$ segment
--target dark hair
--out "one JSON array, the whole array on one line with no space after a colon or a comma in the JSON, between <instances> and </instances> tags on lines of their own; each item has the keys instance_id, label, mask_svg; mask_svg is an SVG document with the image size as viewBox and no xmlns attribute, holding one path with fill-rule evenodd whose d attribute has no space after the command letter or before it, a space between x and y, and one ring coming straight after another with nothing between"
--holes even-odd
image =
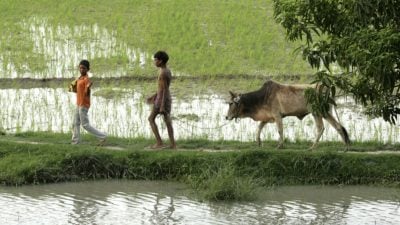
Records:
<instances>
[{"instance_id":1,"label":"dark hair","mask_svg":"<svg viewBox=\"0 0 400 225\"><path fill-rule=\"evenodd\" d=\"M83 65L84 66L89 70L90 70L90 64L88 60L81 60L79 64L79 65Z\"/></svg>"},{"instance_id":2,"label":"dark hair","mask_svg":"<svg viewBox=\"0 0 400 225\"><path fill-rule=\"evenodd\" d=\"M168 54L164 51L159 51L155 53L154 56L155 59L159 59L160 60L165 64L168 62L169 58Z\"/></svg>"}]
</instances>

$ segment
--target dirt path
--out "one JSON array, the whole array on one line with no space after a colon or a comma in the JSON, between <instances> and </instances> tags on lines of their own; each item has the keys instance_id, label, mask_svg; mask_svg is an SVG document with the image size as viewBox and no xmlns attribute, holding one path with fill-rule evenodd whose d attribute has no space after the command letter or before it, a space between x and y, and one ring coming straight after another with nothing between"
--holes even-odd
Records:
<instances>
[{"instance_id":1,"label":"dirt path","mask_svg":"<svg viewBox=\"0 0 400 225\"><path fill-rule=\"evenodd\" d=\"M376 151L350 151L344 152L342 153L359 154L371 154L375 155L384 154L400 154L400 151L388 150L378 150ZM189 149L185 149L179 148L175 150L178 151L190 151L209 152L213 153L218 152L229 152L238 151L240 150L228 149L217 149L219 150L205 148ZM26 141L22 140L6 140L16 143L26 144L39 145L45 144L48 145L58 145L58 144L47 142ZM104 145L106 146L95 146L93 147L117 151L126 151L130 149L118 146ZM152 149L148 147L147 147L142 150L147 151L155 151L172 150L170 149ZM317 151L319 150L315 150L313 151Z\"/></svg>"},{"instance_id":2,"label":"dirt path","mask_svg":"<svg viewBox=\"0 0 400 225\"><path fill-rule=\"evenodd\" d=\"M40 142L30 141L14 140L7 140L9 141L17 143L25 144L40 145L44 144L49 145L58 145L53 143L47 142ZM127 150L126 148L115 146L110 146L104 145L106 146L94 146L96 147L103 148L111 150L120 151Z\"/></svg>"}]
</instances>

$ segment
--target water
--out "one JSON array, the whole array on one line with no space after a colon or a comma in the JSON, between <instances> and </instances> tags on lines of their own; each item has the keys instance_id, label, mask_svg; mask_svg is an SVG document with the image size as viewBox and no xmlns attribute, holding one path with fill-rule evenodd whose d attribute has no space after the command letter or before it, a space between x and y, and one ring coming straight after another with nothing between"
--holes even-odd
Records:
<instances>
[{"instance_id":1,"label":"water","mask_svg":"<svg viewBox=\"0 0 400 225\"><path fill-rule=\"evenodd\" d=\"M75 94L69 93L63 88L35 88L31 89L0 89L0 127L10 132L23 131L36 131L71 132L73 114L75 109ZM218 94L189 95L182 99L174 99L172 113L176 139L206 138L212 140L225 140L254 141L258 123L248 118L237 121L225 121L228 105L225 103L228 97ZM137 90L125 90L121 96L112 98L105 98L94 95L92 99L92 105L89 111L89 118L94 126L112 136L133 138L138 137L153 138L147 118L150 113L150 106L144 104L145 94ZM347 128L351 141L378 141L386 143L398 143L400 139L400 127L391 125L381 119L369 119L361 113L361 108L356 106L352 100L348 98L339 99L338 115L342 123ZM314 140L315 124L310 114L301 121L294 117L288 117L284 119L284 137L290 140ZM330 124L325 123L325 131L321 139L323 141L341 141L340 137ZM262 140L278 140L276 124L268 124L261 135ZM160 130L163 137L167 137L166 129L163 120L159 117L156 122L161 125ZM93 94L102 89L94 88Z\"/></svg>"},{"instance_id":2,"label":"water","mask_svg":"<svg viewBox=\"0 0 400 225\"><path fill-rule=\"evenodd\" d=\"M266 189L260 193L260 199L255 202L224 202L216 203L197 200L184 185L175 183L151 181L130 181L115 180L111 181L99 181L76 183L67 183L35 186L11 187L0 187L0 224L148 224L336 224L400 224L400 190L392 188L357 186L334 187L326 186L304 186L278 187L270 190Z\"/></svg>"}]
</instances>

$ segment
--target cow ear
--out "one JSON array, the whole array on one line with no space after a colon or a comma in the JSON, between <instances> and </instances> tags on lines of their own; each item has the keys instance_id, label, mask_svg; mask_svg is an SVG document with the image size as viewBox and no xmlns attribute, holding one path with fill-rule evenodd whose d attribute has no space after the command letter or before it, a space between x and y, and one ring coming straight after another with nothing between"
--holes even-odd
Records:
<instances>
[{"instance_id":1,"label":"cow ear","mask_svg":"<svg viewBox=\"0 0 400 225\"><path fill-rule=\"evenodd\" d=\"M231 91L229 91L230 95L231 95L232 99L236 97L237 95Z\"/></svg>"}]
</instances>

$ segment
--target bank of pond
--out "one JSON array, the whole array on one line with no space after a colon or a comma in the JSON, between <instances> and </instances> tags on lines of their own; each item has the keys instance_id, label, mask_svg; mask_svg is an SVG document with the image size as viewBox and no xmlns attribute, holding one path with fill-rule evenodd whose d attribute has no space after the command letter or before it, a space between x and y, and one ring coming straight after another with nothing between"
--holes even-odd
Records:
<instances>
[{"instance_id":1,"label":"bank of pond","mask_svg":"<svg viewBox=\"0 0 400 225\"><path fill-rule=\"evenodd\" d=\"M73 147L69 143L69 134L37 133L31 132L18 134L0 136L0 184L8 185L42 184L60 182L105 179L163 180L183 182L187 184L203 198L211 200L252 200L257 198L257 190L276 185L371 185L398 186L400 179L400 156L397 145L384 145L377 143L354 143L349 151L345 152L342 144L338 142L323 142L316 150L308 151L309 142L287 143L285 149L275 149L276 142L267 142L260 148L253 142L249 142L194 140L178 140L178 150L151 150L146 147L154 142L150 139L139 139L109 138L107 146L103 147L95 147L96 140L88 135L84 136L84 143Z\"/></svg>"}]
</instances>

